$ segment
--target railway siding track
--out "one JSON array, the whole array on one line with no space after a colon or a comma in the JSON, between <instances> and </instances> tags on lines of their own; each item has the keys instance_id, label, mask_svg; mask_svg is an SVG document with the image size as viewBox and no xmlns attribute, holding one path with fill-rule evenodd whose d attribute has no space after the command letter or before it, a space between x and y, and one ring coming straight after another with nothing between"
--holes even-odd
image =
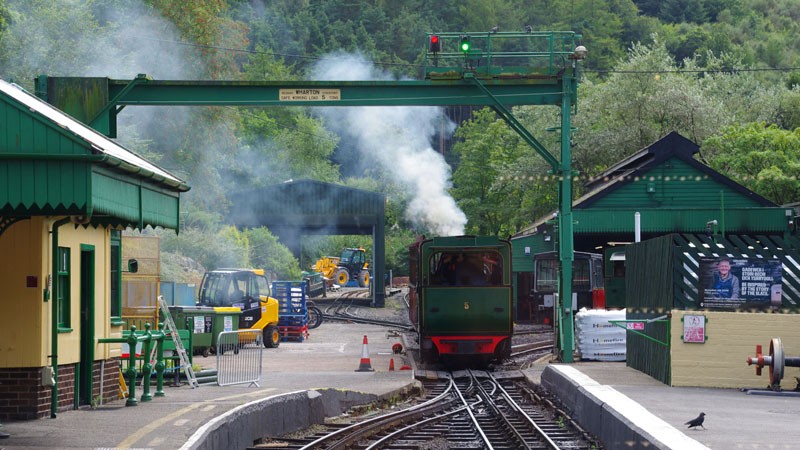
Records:
<instances>
[{"instance_id":1,"label":"railway siding track","mask_svg":"<svg viewBox=\"0 0 800 450\"><path fill-rule=\"evenodd\" d=\"M428 450L461 449L598 449L602 447L580 428L575 426L556 409L544 402L520 378L512 375L496 376L489 372L468 370L451 373L446 377L435 380L422 380L425 394L416 405L346 424L327 424L315 433L301 438L279 438L270 440L268 445L250 448L325 449L411 449Z\"/></svg>"}]
</instances>

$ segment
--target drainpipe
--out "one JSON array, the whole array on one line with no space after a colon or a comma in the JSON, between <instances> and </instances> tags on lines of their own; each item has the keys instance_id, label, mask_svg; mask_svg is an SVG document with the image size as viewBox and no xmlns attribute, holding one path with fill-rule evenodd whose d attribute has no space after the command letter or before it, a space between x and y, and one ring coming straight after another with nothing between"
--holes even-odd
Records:
<instances>
[{"instance_id":1,"label":"drainpipe","mask_svg":"<svg viewBox=\"0 0 800 450\"><path fill-rule=\"evenodd\" d=\"M53 223L51 231L52 237L52 257L50 298L51 302L51 360L54 382L51 388L51 418L56 418L58 403L58 303L57 299L58 285L58 230L60 226L70 222L70 218L66 217Z\"/></svg>"}]
</instances>

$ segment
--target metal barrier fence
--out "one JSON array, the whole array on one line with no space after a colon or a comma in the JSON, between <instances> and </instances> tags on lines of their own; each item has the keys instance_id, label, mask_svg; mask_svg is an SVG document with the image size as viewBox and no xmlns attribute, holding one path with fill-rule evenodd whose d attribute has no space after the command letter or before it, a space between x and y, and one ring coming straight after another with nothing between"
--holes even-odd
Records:
<instances>
[{"instance_id":1,"label":"metal barrier fence","mask_svg":"<svg viewBox=\"0 0 800 450\"><path fill-rule=\"evenodd\" d=\"M217 384L221 386L248 383L260 387L258 383L260 380L262 367L263 335L261 330L253 329L242 329L244 330L226 331L220 332L218 336L216 357L217 373Z\"/></svg>"}]
</instances>

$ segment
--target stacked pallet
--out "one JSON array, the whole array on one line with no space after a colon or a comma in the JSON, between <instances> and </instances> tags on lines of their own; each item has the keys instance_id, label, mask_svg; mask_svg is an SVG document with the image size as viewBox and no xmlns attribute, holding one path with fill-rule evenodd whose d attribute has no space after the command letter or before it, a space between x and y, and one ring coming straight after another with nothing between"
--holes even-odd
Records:
<instances>
[{"instance_id":1,"label":"stacked pallet","mask_svg":"<svg viewBox=\"0 0 800 450\"><path fill-rule=\"evenodd\" d=\"M279 319L278 326L281 336L281 341L296 341L301 342L308 338L308 314L306 301L307 297L306 289L307 283L304 281L276 281L272 283L272 296L278 300L279 304Z\"/></svg>"}]
</instances>

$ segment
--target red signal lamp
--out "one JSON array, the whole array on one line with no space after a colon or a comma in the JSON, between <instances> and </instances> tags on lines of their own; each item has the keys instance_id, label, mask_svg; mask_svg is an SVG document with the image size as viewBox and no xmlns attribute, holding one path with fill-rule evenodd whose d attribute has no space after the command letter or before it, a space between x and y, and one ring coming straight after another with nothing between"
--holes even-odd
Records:
<instances>
[{"instance_id":1,"label":"red signal lamp","mask_svg":"<svg viewBox=\"0 0 800 450\"><path fill-rule=\"evenodd\" d=\"M437 35L431 35L429 39L429 51L433 53L437 53L437 52L441 51L441 44L440 37Z\"/></svg>"}]
</instances>

